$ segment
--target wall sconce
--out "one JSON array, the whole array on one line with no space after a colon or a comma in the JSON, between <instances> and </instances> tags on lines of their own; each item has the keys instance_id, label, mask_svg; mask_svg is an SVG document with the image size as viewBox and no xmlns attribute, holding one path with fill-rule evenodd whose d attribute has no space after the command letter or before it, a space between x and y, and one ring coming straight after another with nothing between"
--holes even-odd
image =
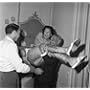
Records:
<instances>
[{"instance_id":1,"label":"wall sconce","mask_svg":"<svg viewBox=\"0 0 90 90\"><path fill-rule=\"evenodd\" d=\"M15 22L15 17L12 16L11 19L12 22Z\"/></svg>"},{"instance_id":2,"label":"wall sconce","mask_svg":"<svg viewBox=\"0 0 90 90\"><path fill-rule=\"evenodd\" d=\"M5 19L5 24L9 24L9 19Z\"/></svg>"}]
</instances>

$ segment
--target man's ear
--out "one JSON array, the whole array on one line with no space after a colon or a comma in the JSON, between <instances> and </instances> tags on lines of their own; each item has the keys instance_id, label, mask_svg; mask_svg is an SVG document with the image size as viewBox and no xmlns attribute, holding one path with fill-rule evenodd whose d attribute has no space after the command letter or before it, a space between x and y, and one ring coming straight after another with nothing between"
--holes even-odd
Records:
<instances>
[{"instance_id":1,"label":"man's ear","mask_svg":"<svg viewBox=\"0 0 90 90\"><path fill-rule=\"evenodd\" d=\"M15 34L17 32L14 30L13 29L12 34Z\"/></svg>"},{"instance_id":2,"label":"man's ear","mask_svg":"<svg viewBox=\"0 0 90 90\"><path fill-rule=\"evenodd\" d=\"M17 31L16 33L15 29L11 34L14 36L16 36Z\"/></svg>"}]
</instances>

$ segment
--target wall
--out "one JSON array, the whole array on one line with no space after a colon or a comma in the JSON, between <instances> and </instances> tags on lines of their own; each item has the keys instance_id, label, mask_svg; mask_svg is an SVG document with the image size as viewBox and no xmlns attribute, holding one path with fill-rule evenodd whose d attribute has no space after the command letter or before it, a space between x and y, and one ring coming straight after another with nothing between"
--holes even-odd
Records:
<instances>
[{"instance_id":1,"label":"wall","mask_svg":"<svg viewBox=\"0 0 90 90\"><path fill-rule=\"evenodd\" d=\"M4 29L5 27L5 19L9 19L11 23L11 18L12 16L15 17L16 21L14 22L17 22L18 16L18 3L0 3L0 41L5 35Z\"/></svg>"},{"instance_id":2,"label":"wall","mask_svg":"<svg viewBox=\"0 0 90 90\"><path fill-rule=\"evenodd\" d=\"M90 4L88 5L89 11L88 16L87 20L88 18L87 31L87 49L86 50L88 51L87 56L88 54L88 59L90 62ZM89 61L88 69L89 73L87 75L87 87L89 84L89 89L90 87L90 63Z\"/></svg>"},{"instance_id":3,"label":"wall","mask_svg":"<svg viewBox=\"0 0 90 90\"><path fill-rule=\"evenodd\" d=\"M51 17L52 13L53 3L21 3L20 6L20 22L24 22L26 20L31 16L33 15L35 11L36 11L39 18L41 18L42 22L45 24L50 24L51 22Z\"/></svg>"},{"instance_id":4,"label":"wall","mask_svg":"<svg viewBox=\"0 0 90 90\"><path fill-rule=\"evenodd\" d=\"M65 42L64 46L65 45L66 46L70 45L70 43L72 40L72 34L73 36L72 31L73 23L74 9L74 3L55 3L54 5L53 16L53 20L52 24L56 29L59 34L64 38Z\"/></svg>"},{"instance_id":5,"label":"wall","mask_svg":"<svg viewBox=\"0 0 90 90\"><path fill-rule=\"evenodd\" d=\"M74 20L73 22L74 16L74 11L75 3L54 3L53 16L52 24L55 28L58 33L58 34L62 36L64 40L64 47L66 47L70 45L70 44L73 40L73 33L74 29L73 31L73 26ZM59 79L58 80L57 87L69 87L70 81L69 82L70 72L70 68L66 67L68 66L62 65L59 71Z\"/></svg>"},{"instance_id":6,"label":"wall","mask_svg":"<svg viewBox=\"0 0 90 90\"><path fill-rule=\"evenodd\" d=\"M63 37L65 41L64 46L69 46L71 42L77 38L80 38L81 39L81 43L86 43L86 48L84 52L81 54L87 54L85 53L90 54L88 53L89 47L88 49L89 45L87 42L89 42L87 34L87 28L88 22L87 24L88 20L87 18L88 16L88 3L56 3L54 4L53 15L53 20L52 24L56 29L58 33L59 34ZM63 64L59 70L59 76L57 84L57 87L86 87L87 85L86 86L87 78L87 67L83 69L80 73L77 73L76 70L68 68L68 67L64 65Z\"/></svg>"},{"instance_id":7,"label":"wall","mask_svg":"<svg viewBox=\"0 0 90 90\"><path fill-rule=\"evenodd\" d=\"M19 3L0 3L0 41L5 35L4 29L5 27L5 19L9 19L11 23L11 18L12 16L15 17L15 23L17 23L19 19L20 22L24 22L26 20L31 16L32 16L35 11L36 11L38 15L42 20L44 24L49 24L50 26L51 22L52 14L53 3L20 3L20 12L19 9Z\"/></svg>"}]
</instances>

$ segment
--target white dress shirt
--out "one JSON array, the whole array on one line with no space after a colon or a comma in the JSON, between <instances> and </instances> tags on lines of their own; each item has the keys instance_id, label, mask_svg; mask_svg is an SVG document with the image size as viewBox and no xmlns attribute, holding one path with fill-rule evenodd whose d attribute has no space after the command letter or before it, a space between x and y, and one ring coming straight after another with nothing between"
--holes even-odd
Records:
<instances>
[{"instance_id":1,"label":"white dress shirt","mask_svg":"<svg viewBox=\"0 0 90 90\"><path fill-rule=\"evenodd\" d=\"M17 72L26 73L30 71L30 67L24 63L22 63L22 59L19 57L18 52L17 45L15 43L10 37L6 36L3 40L0 41L0 71L3 72L9 72L15 70Z\"/></svg>"}]
</instances>

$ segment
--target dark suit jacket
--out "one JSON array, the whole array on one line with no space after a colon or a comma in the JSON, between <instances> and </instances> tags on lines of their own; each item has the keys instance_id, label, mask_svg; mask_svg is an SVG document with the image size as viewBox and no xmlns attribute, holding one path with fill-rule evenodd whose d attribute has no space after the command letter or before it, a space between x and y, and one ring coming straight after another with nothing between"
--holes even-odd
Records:
<instances>
[{"instance_id":1,"label":"dark suit jacket","mask_svg":"<svg viewBox=\"0 0 90 90\"><path fill-rule=\"evenodd\" d=\"M56 85L56 83L58 75L58 70L61 64L59 60L55 58L50 58L47 54L44 58L44 63L43 64L39 66L42 70L43 68L44 73L41 75L36 75L35 78L35 85L39 85L37 86L40 87L43 85L47 86L46 85L48 86L50 84Z\"/></svg>"}]
</instances>

